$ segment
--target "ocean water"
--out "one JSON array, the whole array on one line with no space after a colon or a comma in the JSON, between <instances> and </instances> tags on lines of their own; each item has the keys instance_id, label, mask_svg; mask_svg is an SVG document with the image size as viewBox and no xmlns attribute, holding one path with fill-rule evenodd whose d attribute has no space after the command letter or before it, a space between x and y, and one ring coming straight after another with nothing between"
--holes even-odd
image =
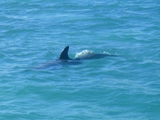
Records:
<instances>
[{"instance_id":1,"label":"ocean water","mask_svg":"<svg viewBox=\"0 0 160 120\"><path fill-rule=\"evenodd\" d=\"M3 120L156 120L160 119L160 19L160 0L120 0L122 1L114 0L67 0L63 1L59 0L27 0L23 1L17 0L0 0L0 9L0 119ZM101 53L105 52L114 55L118 57L106 57L101 59L83 60L81 64L73 65L64 65L52 66L52 69L32 69L32 67L58 58L61 51L66 45L70 46L69 56L73 58L79 53L85 50L92 51L96 53Z\"/></svg>"}]
</instances>

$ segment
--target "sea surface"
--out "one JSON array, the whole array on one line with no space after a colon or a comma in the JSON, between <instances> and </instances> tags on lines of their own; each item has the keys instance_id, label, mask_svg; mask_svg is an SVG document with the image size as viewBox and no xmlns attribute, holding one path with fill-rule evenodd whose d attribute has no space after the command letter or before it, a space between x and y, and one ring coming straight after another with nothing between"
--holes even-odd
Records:
<instances>
[{"instance_id":1,"label":"sea surface","mask_svg":"<svg viewBox=\"0 0 160 120\"><path fill-rule=\"evenodd\" d=\"M156 120L160 119L160 0L22 0L0 0L0 120ZM68 45L70 46L69 55L72 59L78 54L85 50L97 53L107 53L118 56L116 57L109 56L102 59L82 60L80 64L71 65L65 64L52 65L48 68L36 69L33 67L42 64L47 63L58 58L63 48Z\"/></svg>"}]
</instances>

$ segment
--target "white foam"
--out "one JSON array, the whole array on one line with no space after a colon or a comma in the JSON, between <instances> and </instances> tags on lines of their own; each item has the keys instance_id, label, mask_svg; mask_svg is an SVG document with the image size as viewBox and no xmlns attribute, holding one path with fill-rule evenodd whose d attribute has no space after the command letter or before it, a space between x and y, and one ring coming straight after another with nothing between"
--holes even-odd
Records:
<instances>
[{"instance_id":1,"label":"white foam","mask_svg":"<svg viewBox=\"0 0 160 120\"><path fill-rule=\"evenodd\" d=\"M93 51L85 50L81 51L83 52L76 53L75 58L78 59L82 59L87 57L93 54Z\"/></svg>"},{"instance_id":2,"label":"white foam","mask_svg":"<svg viewBox=\"0 0 160 120\"><path fill-rule=\"evenodd\" d=\"M103 54L106 55L110 55L109 52L104 51Z\"/></svg>"}]
</instances>

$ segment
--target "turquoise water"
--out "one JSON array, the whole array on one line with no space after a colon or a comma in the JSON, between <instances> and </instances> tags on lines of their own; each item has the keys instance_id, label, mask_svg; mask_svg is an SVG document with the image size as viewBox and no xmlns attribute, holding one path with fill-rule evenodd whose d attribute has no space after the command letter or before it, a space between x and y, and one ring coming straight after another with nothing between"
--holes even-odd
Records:
<instances>
[{"instance_id":1,"label":"turquoise water","mask_svg":"<svg viewBox=\"0 0 160 120\"><path fill-rule=\"evenodd\" d=\"M144 1L140 0L129 1L121 0L101 0L83 1L67 0L63 1L59 0L45 0L47 1L37 0L32 1L30 0L23 1L17 0L0 0L0 61L1 65L0 70L0 119L3 120L158 120L160 117L160 31L160 0L148 0ZM115 55L119 57L108 57L100 59L82 61L82 64L74 65L68 65L52 66L52 69L31 69L32 67L58 58L61 51L66 45L70 46L69 55L73 58L76 54L85 50L89 50L99 54L105 52Z\"/></svg>"}]
</instances>

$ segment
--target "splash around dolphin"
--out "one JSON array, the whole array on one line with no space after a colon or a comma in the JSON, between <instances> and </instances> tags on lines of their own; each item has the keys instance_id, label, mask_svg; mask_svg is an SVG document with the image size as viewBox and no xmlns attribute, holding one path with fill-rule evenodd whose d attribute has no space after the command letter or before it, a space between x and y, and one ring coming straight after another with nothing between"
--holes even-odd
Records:
<instances>
[{"instance_id":1,"label":"splash around dolphin","mask_svg":"<svg viewBox=\"0 0 160 120\"><path fill-rule=\"evenodd\" d=\"M113 56L111 57L115 56L117 55L111 55L105 52L103 53L96 53L86 50L83 51L77 54L76 54L75 58L70 58L68 54L69 48L69 46L66 46L62 51L59 57L59 60L83 60L94 59L98 59L103 58L107 56Z\"/></svg>"},{"instance_id":2,"label":"splash around dolphin","mask_svg":"<svg viewBox=\"0 0 160 120\"><path fill-rule=\"evenodd\" d=\"M115 55L110 55L107 53L94 53L90 51L86 50L84 50L81 52L76 54L75 58L70 58L68 54L69 50L69 46L66 46L62 51L58 59L56 59L56 60L41 64L39 66L33 67L36 68L46 68L57 65L74 65L81 64L82 62L81 60L97 59L103 58L107 56L117 56Z\"/></svg>"}]
</instances>

